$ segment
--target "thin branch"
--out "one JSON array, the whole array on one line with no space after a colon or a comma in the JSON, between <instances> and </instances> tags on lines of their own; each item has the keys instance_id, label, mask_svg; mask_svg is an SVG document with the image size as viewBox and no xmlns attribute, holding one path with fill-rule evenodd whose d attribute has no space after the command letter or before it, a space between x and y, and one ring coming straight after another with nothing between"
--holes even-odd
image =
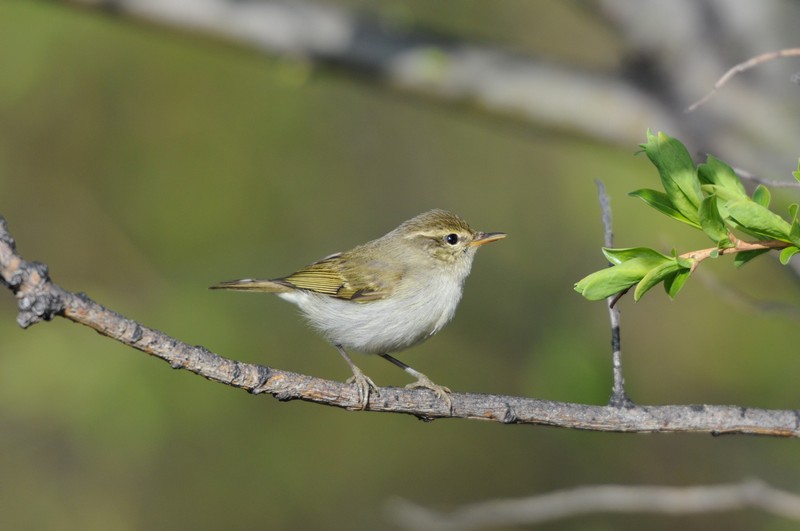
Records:
<instances>
[{"instance_id":1,"label":"thin branch","mask_svg":"<svg viewBox=\"0 0 800 531\"><path fill-rule=\"evenodd\" d=\"M298 399L348 409L359 409L358 395L354 386L258 365L244 363L222 357L201 346L192 346L105 308L84 294L70 292L51 282L45 264L25 261L18 253L4 218L0 215L0 283L10 288L18 300L18 322L23 328L59 316L90 327L101 334L166 361L173 368L187 370L210 380L258 394L268 393L280 400ZM424 419L459 418L490 420L502 423L546 425L598 431L631 432L694 432L716 434L742 433L786 437L800 437L800 410L770 410L737 406L701 405L636 406L631 408L585 405L519 397L470 393L452 393L452 411L429 390L386 387L371 395L366 410L410 414Z\"/></svg>"},{"instance_id":2,"label":"thin branch","mask_svg":"<svg viewBox=\"0 0 800 531\"><path fill-rule=\"evenodd\" d=\"M389 512L402 528L436 530L468 530L537 524L594 513L654 513L672 515L686 515L739 510L753 508L793 520L800 520L800 495L777 489L757 480L749 480L732 484L684 487L607 485L585 486L524 498L492 500L465 506L448 513L437 512L405 500L394 500L389 507Z\"/></svg>"},{"instance_id":3,"label":"thin branch","mask_svg":"<svg viewBox=\"0 0 800 531\"><path fill-rule=\"evenodd\" d=\"M784 180L766 179L758 176L744 169L736 167L732 167L735 173L742 179L751 181L771 187L778 188L800 188L800 182L793 180L792 181Z\"/></svg>"},{"instance_id":4,"label":"thin branch","mask_svg":"<svg viewBox=\"0 0 800 531\"><path fill-rule=\"evenodd\" d=\"M688 107L684 112L688 113L692 112L709 101L723 85L736 75L759 65L779 58L800 56L800 48L790 48L758 55L738 64L731 68L716 82L711 90L699 100Z\"/></svg>"},{"instance_id":5,"label":"thin branch","mask_svg":"<svg viewBox=\"0 0 800 531\"><path fill-rule=\"evenodd\" d=\"M770 250L783 249L793 244L778 240L767 240L750 242L737 239L731 236L730 237L733 247L724 248L712 247L680 254L680 258L682 258L694 260L693 269L697 267L699 263L711 257L738 253L748 251Z\"/></svg>"},{"instance_id":6,"label":"thin branch","mask_svg":"<svg viewBox=\"0 0 800 531\"><path fill-rule=\"evenodd\" d=\"M624 390L624 378L622 373L620 315L619 309L616 305L617 295L608 298L607 303L611 328L612 361L613 373L613 383L612 394L609 401L609 405L615 407L632 407L633 403ZM613 236L612 213L609 197L602 181L594 180L598 190L598 197L601 208L604 231L604 245L608 248L613 248L614 234Z\"/></svg>"}]
</instances>

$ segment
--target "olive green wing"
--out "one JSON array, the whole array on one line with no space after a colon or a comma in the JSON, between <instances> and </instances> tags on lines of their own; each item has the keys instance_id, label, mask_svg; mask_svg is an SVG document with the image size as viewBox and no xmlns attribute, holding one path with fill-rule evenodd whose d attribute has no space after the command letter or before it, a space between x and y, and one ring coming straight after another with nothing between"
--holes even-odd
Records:
<instances>
[{"instance_id":1,"label":"olive green wing","mask_svg":"<svg viewBox=\"0 0 800 531\"><path fill-rule=\"evenodd\" d=\"M284 283L293 287L356 302L368 302L382 299L391 294L395 285L402 277L402 272L378 260L367 261L354 259L347 254L337 253L309 265L286 277L276 280L276 282Z\"/></svg>"}]
</instances>

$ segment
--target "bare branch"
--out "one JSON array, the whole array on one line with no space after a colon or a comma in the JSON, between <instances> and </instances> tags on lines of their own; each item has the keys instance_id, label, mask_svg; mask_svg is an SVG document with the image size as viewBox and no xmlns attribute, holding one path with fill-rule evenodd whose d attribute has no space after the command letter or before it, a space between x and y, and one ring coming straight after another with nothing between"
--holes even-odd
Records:
<instances>
[{"instance_id":1,"label":"bare branch","mask_svg":"<svg viewBox=\"0 0 800 531\"><path fill-rule=\"evenodd\" d=\"M620 315L620 311L616 304L618 298L616 294L607 299L607 303L611 328L612 361L613 373L613 383L612 394L609 401L609 406L620 407L632 407L633 403L626 393L624 387L624 378L622 373ZM598 197L602 213L602 221L604 228L604 245L608 248L613 248L613 236L612 213L609 197L602 181L594 180L598 190Z\"/></svg>"},{"instance_id":2,"label":"bare branch","mask_svg":"<svg viewBox=\"0 0 800 531\"><path fill-rule=\"evenodd\" d=\"M434 511L405 500L394 500L388 508L396 522L406 529L450 530L464 530L538 524L593 513L655 513L671 515L681 515L729 511L753 508L794 520L800 520L800 496L777 489L757 480L749 480L742 483L688 487L598 485L579 487L526 498L491 500L461 507L447 514Z\"/></svg>"},{"instance_id":3,"label":"bare branch","mask_svg":"<svg viewBox=\"0 0 800 531\"><path fill-rule=\"evenodd\" d=\"M742 179L751 181L768 186L776 188L800 188L800 182L795 181L768 179L763 178L741 168L733 167L734 172Z\"/></svg>"},{"instance_id":4,"label":"bare branch","mask_svg":"<svg viewBox=\"0 0 800 531\"><path fill-rule=\"evenodd\" d=\"M19 311L18 322L24 328L43 320L59 316L90 327L101 334L168 362L172 368L185 369L208 379L257 394L268 393L281 400L299 399L347 409L359 409L359 399L354 386L258 365L244 363L222 357L201 346L188 345L159 331L142 325L102 306L83 294L66 291L51 281L43 264L27 262L18 254L4 218L0 215L0 281L12 291L18 300ZM425 419L448 418L464 418L488 420L509 424L536 424L600 431L629 432L694 432L716 434L742 433L786 437L800 437L800 412L793 410L770 410L737 406L691 405L640 406L625 408L576 404L509 396L468 393L452 393L452 411L429 390L386 387L380 389L380 395L370 396L367 410L409 414Z\"/></svg>"},{"instance_id":5,"label":"bare branch","mask_svg":"<svg viewBox=\"0 0 800 531\"><path fill-rule=\"evenodd\" d=\"M685 111L687 113L692 112L702 105L709 101L723 85L736 75L759 65L779 58L800 56L800 48L790 48L758 55L738 64L731 68L716 82L711 90L699 100L688 107Z\"/></svg>"}]
</instances>

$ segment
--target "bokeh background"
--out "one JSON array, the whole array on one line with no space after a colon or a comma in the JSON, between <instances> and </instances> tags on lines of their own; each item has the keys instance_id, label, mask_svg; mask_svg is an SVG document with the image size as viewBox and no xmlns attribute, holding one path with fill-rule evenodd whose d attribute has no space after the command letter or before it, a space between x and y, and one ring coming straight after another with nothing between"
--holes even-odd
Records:
<instances>
[{"instance_id":1,"label":"bokeh background","mask_svg":"<svg viewBox=\"0 0 800 531\"><path fill-rule=\"evenodd\" d=\"M645 156L633 156L650 122L628 143L414 93L338 67L263 53L221 39L50 2L5 0L0 5L0 207L25 259L47 262L54 280L146 325L232 358L340 380L350 373L334 349L306 328L293 307L273 297L207 291L211 283L231 278L283 275L312 260L383 234L403 220L433 207L454 210L479 229L506 231L509 238L480 251L455 320L439 336L399 357L453 390L507 394L595 404L605 404L611 387L609 332L604 304L586 302L571 289L574 281L602 266L602 229L594 179L603 179L612 198L617 246L647 245L684 251L709 245L702 236L653 212L626 192L659 184ZM204 381L61 319L23 331L15 325L15 300L0 293L0 525L6 529L391 529L385 505L396 496L441 509L495 497L514 497L597 483L691 485L760 478L782 488L800 491L797 441L698 435L624 435L454 420L425 423L408 416L348 412L300 402L283 403ZM674 302L657 290L638 303L622 300L624 369L630 396L639 403L721 403L785 409L798 408L797 277L775 260L761 259L736 272L728 259L705 264ZM636 79L637 47L594 4L582 2L350 2L324 4L380 17L613 79ZM696 153L713 144L721 158L773 179L787 179L800 152L741 128L748 122L796 147L799 88L787 80L798 64L786 61L745 76L705 114L671 115ZM798 524L755 511L687 517L592 515L552 524L545 528L792 529ZM798 27L797 11L778 2L763 2L763 10L782 21L759 41L755 24L736 42L699 32L718 45L721 68L692 70L693 97L700 97L726 68L757 53L794 44L775 28ZM669 28L685 28L686 2L653 12L647 3L632 2L627 11L645 33L656 22L670 44ZM686 86L687 81L664 66L691 62L709 50L689 43L647 50L663 68L659 79ZM357 362L379 385L405 385L406 375L382 360L362 357ZM713 11L735 14L741 2L700 2ZM673 91L667 100L678 110L693 100ZM769 311L743 301L779 302ZM793 193L774 191L778 202L789 202ZM584 100L567 101L579 113Z\"/></svg>"}]
</instances>

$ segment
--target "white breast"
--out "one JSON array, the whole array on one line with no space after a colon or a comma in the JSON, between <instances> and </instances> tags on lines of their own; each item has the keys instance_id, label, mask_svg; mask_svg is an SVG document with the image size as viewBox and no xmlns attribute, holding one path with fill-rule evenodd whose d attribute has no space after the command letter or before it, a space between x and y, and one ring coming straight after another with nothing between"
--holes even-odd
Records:
<instances>
[{"instance_id":1,"label":"white breast","mask_svg":"<svg viewBox=\"0 0 800 531\"><path fill-rule=\"evenodd\" d=\"M277 294L282 298L296 304L314 327L328 340L347 349L374 354L395 352L412 346L423 341L439 331L452 319L461 297L464 277L459 278L452 275L441 275L434 272L423 279L416 279L413 284L415 288L399 290L386 299L361 303L339 299L306 291L299 291Z\"/></svg>"}]
</instances>

